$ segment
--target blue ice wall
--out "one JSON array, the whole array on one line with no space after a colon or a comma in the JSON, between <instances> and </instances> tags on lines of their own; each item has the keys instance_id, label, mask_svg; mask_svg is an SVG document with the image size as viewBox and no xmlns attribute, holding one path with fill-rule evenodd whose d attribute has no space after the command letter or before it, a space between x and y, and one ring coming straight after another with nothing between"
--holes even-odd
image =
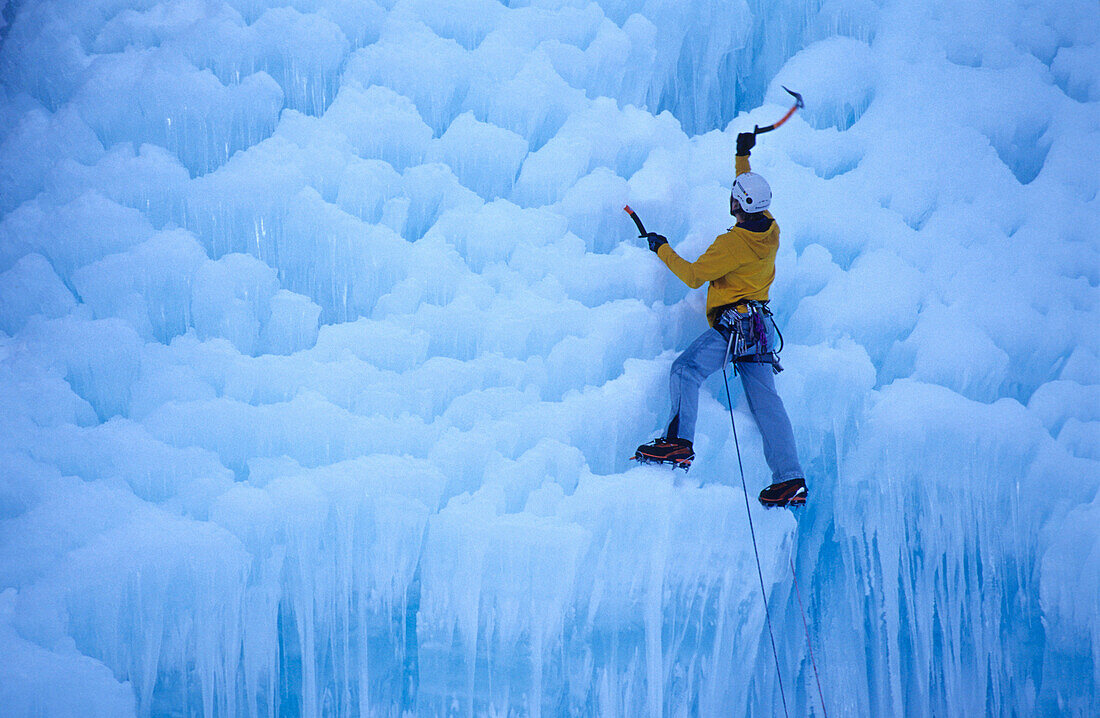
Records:
<instances>
[{"instance_id":1,"label":"blue ice wall","mask_svg":"<svg viewBox=\"0 0 1100 718\"><path fill-rule=\"evenodd\" d=\"M15 716L780 715L869 715L1100 715L1100 172L1100 8L1082 0L739 2L412 0L7 0L0 32L0 711ZM758 434L739 389L733 403L778 658L773 658L721 379L706 384L690 474L636 466L626 458L663 428L669 364L704 327L702 291L689 291L641 244L620 208L627 203L690 260L725 230L736 133L776 121L790 105L783 84L802 92L807 106L752 151L753 169L769 179L782 238L771 302L786 340L778 386L792 417L812 496L805 510L764 512L750 499L769 479Z\"/></svg>"}]
</instances>

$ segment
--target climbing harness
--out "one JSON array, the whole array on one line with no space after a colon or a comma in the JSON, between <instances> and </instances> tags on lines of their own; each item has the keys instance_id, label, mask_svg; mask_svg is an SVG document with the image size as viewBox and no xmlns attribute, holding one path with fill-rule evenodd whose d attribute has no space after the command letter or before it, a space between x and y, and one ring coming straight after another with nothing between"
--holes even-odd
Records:
<instances>
[{"instance_id":1,"label":"climbing harness","mask_svg":"<svg viewBox=\"0 0 1100 718\"><path fill-rule=\"evenodd\" d=\"M727 337L728 345L726 361L734 361L734 375L737 376L737 363L770 363L776 375L784 370L779 362L779 355L783 348L784 340L766 300L743 300L724 310L716 323L716 328ZM779 346L773 351L769 351L766 321L770 321L779 340ZM737 307L745 307L745 311L738 311Z\"/></svg>"}]
</instances>

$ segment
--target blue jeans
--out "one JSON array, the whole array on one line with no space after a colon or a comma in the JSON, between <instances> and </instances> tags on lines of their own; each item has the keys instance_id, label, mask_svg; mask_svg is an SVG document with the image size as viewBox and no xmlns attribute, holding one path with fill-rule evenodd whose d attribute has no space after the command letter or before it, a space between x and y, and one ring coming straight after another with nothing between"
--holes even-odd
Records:
<instances>
[{"instance_id":1,"label":"blue jeans","mask_svg":"<svg viewBox=\"0 0 1100 718\"><path fill-rule=\"evenodd\" d=\"M750 410L762 436L764 453L775 482L804 477L797 453L792 427L781 399L775 389L773 368L771 363L739 362L737 366ZM699 387L707 377L721 369L727 350L727 338L716 329L710 328L696 339L673 363L670 374L671 416L665 438L693 439L698 409ZM768 320L767 325L769 347L775 347L775 331ZM756 353L756 347L750 345L748 353Z\"/></svg>"}]
</instances>

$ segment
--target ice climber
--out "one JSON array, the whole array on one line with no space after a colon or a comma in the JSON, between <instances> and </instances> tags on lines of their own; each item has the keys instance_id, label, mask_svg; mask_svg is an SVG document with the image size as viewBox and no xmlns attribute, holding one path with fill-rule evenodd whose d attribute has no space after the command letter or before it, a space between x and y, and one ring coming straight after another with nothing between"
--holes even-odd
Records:
<instances>
[{"instance_id":1,"label":"ice climber","mask_svg":"<svg viewBox=\"0 0 1100 718\"><path fill-rule=\"evenodd\" d=\"M755 143L755 133L740 133L737 138L734 181L729 202L735 225L719 236L695 262L689 262L676 253L661 234L646 233L650 249L689 287L696 288L709 281L705 313L711 326L674 361L670 373L671 416L663 436L638 448L635 458L647 462L672 463L686 468L694 457L693 444L700 384L729 358L740 375L750 411L759 428L773 483L760 493L759 499L766 507L805 503L808 493L790 421L775 387L773 374L780 372L775 343L776 329L768 307L769 289L775 277L775 260L779 243L779 226L767 210L771 200L771 188L764 178L750 171L749 154Z\"/></svg>"}]
</instances>

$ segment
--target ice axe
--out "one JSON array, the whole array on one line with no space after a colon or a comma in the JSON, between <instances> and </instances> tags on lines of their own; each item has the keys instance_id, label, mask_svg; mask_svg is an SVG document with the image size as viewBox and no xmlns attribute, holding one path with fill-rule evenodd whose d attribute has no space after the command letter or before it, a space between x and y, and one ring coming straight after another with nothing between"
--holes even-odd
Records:
<instances>
[{"instance_id":1,"label":"ice axe","mask_svg":"<svg viewBox=\"0 0 1100 718\"><path fill-rule=\"evenodd\" d=\"M780 120L771 125L764 127L754 126L754 135L762 134L776 129L782 125L799 109L804 108L804 102L801 94L790 89L785 86L781 86L785 91L795 98L795 103ZM638 229L640 238L644 238L648 235L640 219L630 206L626 205L623 209L628 213Z\"/></svg>"},{"instance_id":2,"label":"ice axe","mask_svg":"<svg viewBox=\"0 0 1100 718\"><path fill-rule=\"evenodd\" d=\"M780 120L773 124L765 127L755 126L754 133L756 135L772 131L785 123L794 113L797 110L804 107L804 102L801 94L791 90L783 85L784 90L794 97L796 102Z\"/></svg>"},{"instance_id":3,"label":"ice axe","mask_svg":"<svg viewBox=\"0 0 1100 718\"><path fill-rule=\"evenodd\" d=\"M648 235L639 217L629 205L625 205L623 209L626 213L627 212L639 230L639 238L644 238Z\"/></svg>"}]
</instances>

